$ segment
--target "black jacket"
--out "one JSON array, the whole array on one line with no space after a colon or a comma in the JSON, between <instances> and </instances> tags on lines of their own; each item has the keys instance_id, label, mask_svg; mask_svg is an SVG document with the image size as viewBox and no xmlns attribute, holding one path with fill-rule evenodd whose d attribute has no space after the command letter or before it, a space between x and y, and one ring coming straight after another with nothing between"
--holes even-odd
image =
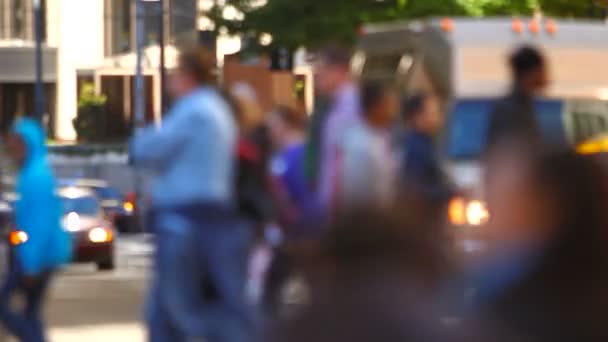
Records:
<instances>
[{"instance_id":1,"label":"black jacket","mask_svg":"<svg viewBox=\"0 0 608 342\"><path fill-rule=\"evenodd\" d=\"M442 203L448 202L452 194L452 189L446 177L436 156L432 137L415 131L411 131L406 133L403 139L402 148L401 183L405 191L413 191L429 200Z\"/></svg>"},{"instance_id":2,"label":"black jacket","mask_svg":"<svg viewBox=\"0 0 608 342\"><path fill-rule=\"evenodd\" d=\"M517 337L506 341L531 341L538 342L569 341L608 341L608 278L605 271L607 265L603 257L590 252L588 257L574 255L569 251L549 249L536 260L520 277L505 285L502 290L489 297L477 298L478 316L499 329ZM477 293L483 292L484 284L478 284ZM499 276L500 269L494 269L495 276Z\"/></svg>"},{"instance_id":3,"label":"black jacket","mask_svg":"<svg viewBox=\"0 0 608 342\"><path fill-rule=\"evenodd\" d=\"M506 97L498 101L491 115L490 120L487 137L487 145L489 150L498 144L507 143L519 143L524 144L529 147L539 145L542 139L542 133L538 123L533 98L525 94L520 90L516 88L513 92Z\"/></svg>"}]
</instances>

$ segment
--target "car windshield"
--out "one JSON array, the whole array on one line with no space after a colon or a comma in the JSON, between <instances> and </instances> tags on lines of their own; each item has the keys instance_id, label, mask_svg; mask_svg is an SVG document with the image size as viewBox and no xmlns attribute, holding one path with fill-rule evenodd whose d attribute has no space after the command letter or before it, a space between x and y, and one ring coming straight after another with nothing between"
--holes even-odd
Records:
<instances>
[{"instance_id":1,"label":"car windshield","mask_svg":"<svg viewBox=\"0 0 608 342\"><path fill-rule=\"evenodd\" d=\"M65 214L69 213L74 212L80 215L89 216L97 216L100 212L100 205L98 199L94 197L89 197L67 198L62 198L63 209Z\"/></svg>"},{"instance_id":2,"label":"car windshield","mask_svg":"<svg viewBox=\"0 0 608 342\"><path fill-rule=\"evenodd\" d=\"M490 116L495 100L491 99L466 99L456 103L449 117L446 140L445 139L447 157L452 160L477 160L485 149ZM537 118L546 141L556 144L566 144L568 140L564 123L564 108L563 101L553 100L543 100L536 103Z\"/></svg>"}]
</instances>

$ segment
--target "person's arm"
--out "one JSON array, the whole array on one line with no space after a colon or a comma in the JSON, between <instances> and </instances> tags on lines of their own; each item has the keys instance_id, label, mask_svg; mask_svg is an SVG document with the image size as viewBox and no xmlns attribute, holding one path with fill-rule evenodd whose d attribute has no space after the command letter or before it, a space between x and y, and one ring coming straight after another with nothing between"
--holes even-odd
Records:
<instances>
[{"instance_id":1,"label":"person's arm","mask_svg":"<svg viewBox=\"0 0 608 342\"><path fill-rule=\"evenodd\" d=\"M319 171L322 155L322 136L324 127L327 120L328 100L320 97L315 99L315 107L311 117L306 148L306 154L305 171L308 182L311 188L316 188L319 178Z\"/></svg>"},{"instance_id":2,"label":"person's arm","mask_svg":"<svg viewBox=\"0 0 608 342\"><path fill-rule=\"evenodd\" d=\"M345 145L342 156L342 160L339 166L340 175L342 185L340 190L341 192L339 198L346 202L341 204L357 203L366 198L371 197L371 193L374 189L373 182L375 181L374 176L374 158L372 150L360 136L352 136Z\"/></svg>"},{"instance_id":3,"label":"person's arm","mask_svg":"<svg viewBox=\"0 0 608 342\"><path fill-rule=\"evenodd\" d=\"M181 147L189 138L196 131L196 127L200 124L201 116L197 115L190 115L184 110L196 110L193 108L183 108L167 116L160 128L153 125L143 129L131 140L129 148L131 160L136 166L153 167L166 163L174 157Z\"/></svg>"},{"instance_id":4,"label":"person's arm","mask_svg":"<svg viewBox=\"0 0 608 342\"><path fill-rule=\"evenodd\" d=\"M404 160L405 162L403 173L403 177L406 185L428 197L433 199L446 200L451 196L451 190L447 185L443 177L443 172L439 163L434 156L434 151L430 147L428 148L420 144L413 144L408 147Z\"/></svg>"}]
</instances>

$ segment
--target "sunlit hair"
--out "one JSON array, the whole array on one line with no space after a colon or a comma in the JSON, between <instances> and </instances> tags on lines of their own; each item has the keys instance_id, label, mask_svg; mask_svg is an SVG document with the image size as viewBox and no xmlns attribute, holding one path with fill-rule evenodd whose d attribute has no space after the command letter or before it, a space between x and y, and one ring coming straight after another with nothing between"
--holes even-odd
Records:
<instances>
[{"instance_id":1,"label":"sunlit hair","mask_svg":"<svg viewBox=\"0 0 608 342\"><path fill-rule=\"evenodd\" d=\"M203 48L198 47L183 50L179 55L178 60L178 69L190 75L195 81L201 85L209 85L217 83L216 66L216 58L211 52Z\"/></svg>"}]
</instances>

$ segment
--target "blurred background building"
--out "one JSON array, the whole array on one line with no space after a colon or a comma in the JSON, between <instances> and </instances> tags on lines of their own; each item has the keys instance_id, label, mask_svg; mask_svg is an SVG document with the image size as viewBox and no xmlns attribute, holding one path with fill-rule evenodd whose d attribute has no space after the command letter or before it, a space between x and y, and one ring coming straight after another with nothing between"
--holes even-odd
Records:
<instances>
[{"instance_id":1,"label":"blurred background building","mask_svg":"<svg viewBox=\"0 0 608 342\"><path fill-rule=\"evenodd\" d=\"M72 141L78 137L73 122L79 111L78 103L84 88L94 86L95 92L103 97L103 111L95 129L107 132L128 131L134 113L137 17L135 0L41 0L43 16L43 52L47 123L49 135L61 141ZM277 103L296 105L310 110L312 103L312 71L306 60L306 53L301 51L293 61L293 51L272 50L265 58L257 47L271 45L273 36L266 35L261 39L230 33L223 27L218 27L208 15L219 4L208 0L146 0L142 2L145 25L145 44L143 61L146 101L146 120L159 122L162 113L160 59L160 24L164 25L165 66L169 69L175 65L178 46L201 44L217 51L219 65L223 68L222 78L226 85L239 81L249 82L259 95L264 109L268 110ZM32 113L34 109L35 57L33 0L0 0L0 122L6 126L17 116ZM224 20L240 21L244 14L230 5L225 5L220 12ZM224 66L224 56L230 56ZM255 6L264 6L264 1Z\"/></svg>"},{"instance_id":2,"label":"blurred background building","mask_svg":"<svg viewBox=\"0 0 608 342\"><path fill-rule=\"evenodd\" d=\"M11 118L20 113L33 112L34 102L30 100L34 97L35 72L34 65L35 55L34 43L33 2L29 0L0 0L0 116L2 125L7 125ZM43 49L44 61L44 70L43 79L45 83L45 90L48 101L46 110L50 117L54 117L56 112L57 72L57 64L58 50L51 44L46 44ZM48 12L49 1L41 0L44 22L43 41L48 42L49 37Z\"/></svg>"},{"instance_id":3,"label":"blurred background building","mask_svg":"<svg viewBox=\"0 0 608 342\"><path fill-rule=\"evenodd\" d=\"M46 111L50 135L61 140L72 140L76 137L72 122L77 113L79 93L83 86L89 82L94 84L98 92L107 95L106 115L110 116L108 121L119 118L129 121L133 111L133 94L132 80L134 76L136 25L135 4L134 0L42 0L43 20L43 41L44 77L47 105ZM31 0L0 0L0 120L5 126L16 116L32 112L35 76L34 59L33 5ZM165 0L163 9L159 7L160 1L144 1L146 44L144 63L147 95L147 117L151 120L160 113L159 46L159 25L163 19L165 26L165 36L168 68L175 63L175 44L191 44L197 40L197 2L190 0Z\"/></svg>"}]
</instances>

